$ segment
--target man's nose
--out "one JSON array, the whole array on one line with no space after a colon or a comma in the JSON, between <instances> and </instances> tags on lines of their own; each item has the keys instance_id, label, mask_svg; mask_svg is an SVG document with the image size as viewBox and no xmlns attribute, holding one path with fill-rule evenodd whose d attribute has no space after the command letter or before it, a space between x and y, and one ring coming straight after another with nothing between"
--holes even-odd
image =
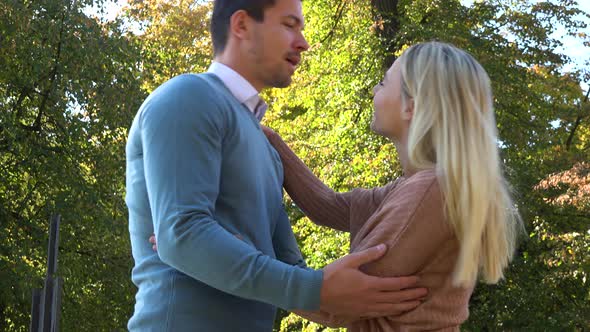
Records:
<instances>
[{"instance_id":1,"label":"man's nose","mask_svg":"<svg viewBox=\"0 0 590 332\"><path fill-rule=\"evenodd\" d=\"M310 46L303 35L304 34L300 32L298 37L296 41L296 49L302 52L307 50L311 47Z\"/></svg>"}]
</instances>

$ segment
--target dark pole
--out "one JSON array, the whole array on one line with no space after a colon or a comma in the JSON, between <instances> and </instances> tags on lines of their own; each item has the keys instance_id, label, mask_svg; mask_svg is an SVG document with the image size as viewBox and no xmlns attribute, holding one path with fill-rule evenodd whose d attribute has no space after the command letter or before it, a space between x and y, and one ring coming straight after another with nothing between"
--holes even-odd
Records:
<instances>
[{"instance_id":1,"label":"dark pole","mask_svg":"<svg viewBox=\"0 0 590 332\"><path fill-rule=\"evenodd\" d=\"M53 214L51 219L50 232L48 251L48 255L47 266L48 266L47 273L47 277L53 277L57 271L57 262L59 242L59 225L61 217L62 216Z\"/></svg>"},{"instance_id":2,"label":"dark pole","mask_svg":"<svg viewBox=\"0 0 590 332\"><path fill-rule=\"evenodd\" d=\"M59 236L59 231L60 215L52 215L50 224L48 253L47 266L47 272L43 289L35 289L33 292L32 314L30 328L30 332L57 332L59 329L59 318L61 311L61 296L63 284L62 278L56 276L58 264Z\"/></svg>"},{"instance_id":3,"label":"dark pole","mask_svg":"<svg viewBox=\"0 0 590 332\"><path fill-rule=\"evenodd\" d=\"M40 316L40 307L42 296L42 289L34 289L33 292L32 302L31 319L29 332L34 332L39 331L40 324L39 320Z\"/></svg>"}]
</instances>

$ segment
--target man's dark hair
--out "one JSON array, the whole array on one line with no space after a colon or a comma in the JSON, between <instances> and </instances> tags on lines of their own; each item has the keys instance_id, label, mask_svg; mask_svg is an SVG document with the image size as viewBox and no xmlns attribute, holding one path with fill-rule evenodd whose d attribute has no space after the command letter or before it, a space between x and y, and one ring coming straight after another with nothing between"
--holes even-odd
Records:
<instances>
[{"instance_id":1,"label":"man's dark hair","mask_svg":"<svg viewBox=\"0 0 590 332\"><path fill-rule=\"evenodd\" d=\"M224 51L228 39L230 20L231 16L237 11L241 10L245 10L248 15L258 22L262 22L264 19L264 12L266 9L275 5L276 0L215 0L214 5L210 28L213 44L214 56Z\"/></svg>"}]
</instances>

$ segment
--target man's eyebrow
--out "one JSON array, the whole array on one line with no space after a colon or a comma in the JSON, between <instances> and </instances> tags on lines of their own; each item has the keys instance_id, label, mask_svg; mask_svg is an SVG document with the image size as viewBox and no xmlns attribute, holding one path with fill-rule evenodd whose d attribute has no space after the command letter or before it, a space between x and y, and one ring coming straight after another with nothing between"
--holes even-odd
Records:
<instances>
[{"instance_id":1,"label":"man's eyebrow","mask_svg":"<svg viewBox=\"0 0 590 332\"><path fill-rule=\"evenodd\" d=\"M296 24L301 26L303 31L304 27L304 25L302 20L298 17L292 14L288 15L287 14L286 18L289 19L293 20Z\"/></svg>"}]
</instances>

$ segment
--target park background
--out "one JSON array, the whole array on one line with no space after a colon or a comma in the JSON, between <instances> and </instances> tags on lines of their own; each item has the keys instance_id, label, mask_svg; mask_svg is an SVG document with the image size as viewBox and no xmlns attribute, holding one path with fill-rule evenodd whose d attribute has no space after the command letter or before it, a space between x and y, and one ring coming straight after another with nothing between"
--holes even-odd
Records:
<instances>
[{"instance_id":1,"label":"park background","mask_svg":"<svg viewBox=\"0 0 590 332\"><path fill-rule=\"evenodd\" d=\"M302 2L307 23L304 33L311 46L289 88L262 93L271 106L264 123L277 130L319 177L337 191L383 185L401 174L394 147L368 130L372 112L371 89L381 78L387 65L405 48L420 41L438 40L452 43L470 52L484 65L493 83L502 159L527 229L504 281L494 286L478 284L470 304L471 316L461 329L468 331L520 330L537 331L586 331L590 330L590 107L588 100L590 73L588 1L556 0L549 1L511 0L461 1L451 0L308 0ZM32 290L43 286L50 214L62 214L58 275L64 278L61 325L63 331L123 331L133 309L135 289L130 281L131 259L125 202L125 139L134 115L144 98L159 84L180 73L205 71L211 60L211 44L207 28L212 2L192 0L132 0L113 3L99 0L0 0L0 331L26 331L29 326ZM309 265L318 268L348 252L348 235L314 226L286 197L286 204L298 240ZM276 323L276 331L325 331L329 330L281 311Z\"/></svg>"}]
</instances>

